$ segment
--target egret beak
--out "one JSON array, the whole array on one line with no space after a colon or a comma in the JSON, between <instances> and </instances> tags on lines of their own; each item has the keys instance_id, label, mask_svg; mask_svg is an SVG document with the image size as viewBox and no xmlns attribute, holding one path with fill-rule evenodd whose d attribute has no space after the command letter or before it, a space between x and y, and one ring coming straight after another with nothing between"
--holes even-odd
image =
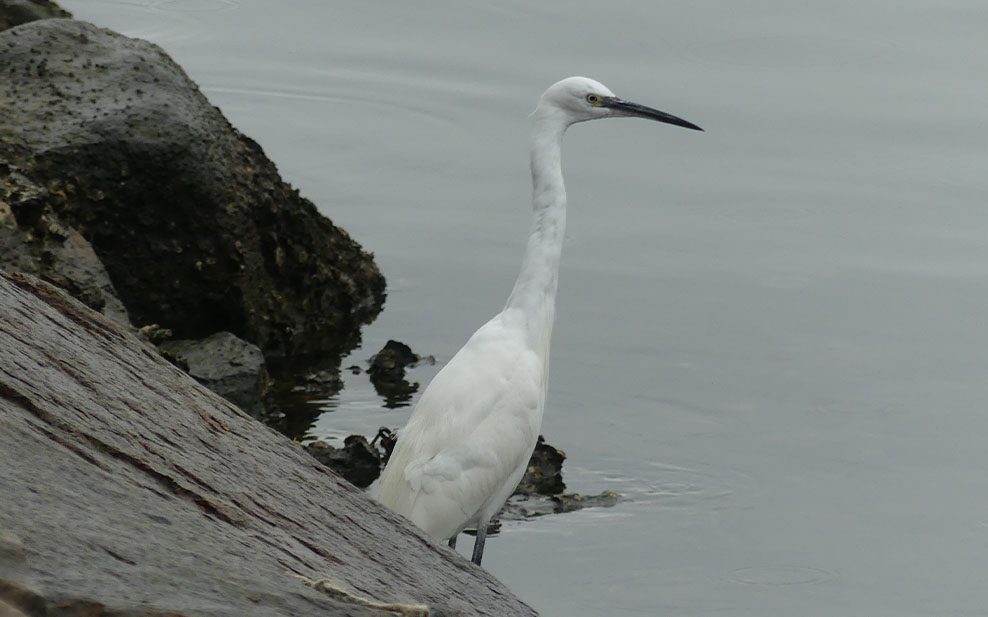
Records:
<instances>
[{"instance_id":1,"label":"egret beak","mask_svg":"<svg viewBox=\"0 0 988 617\"><path fill-rule=\"evenodd\" d=\"M614 110L616 116L638 117L653 120L699 131L703 131L702 128L692 123L667 113L642 105L615 97L604 97L601 102L601 106Z\"/></svg>"}]
</instances>

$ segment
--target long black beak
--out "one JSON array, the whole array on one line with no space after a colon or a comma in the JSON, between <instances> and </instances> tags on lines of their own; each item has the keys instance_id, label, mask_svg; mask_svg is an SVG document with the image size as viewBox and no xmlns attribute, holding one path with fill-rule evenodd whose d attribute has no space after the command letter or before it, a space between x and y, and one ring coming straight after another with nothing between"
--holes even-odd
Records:
<instances>
[{"instance_id":1,"label":"long black beak","mask_svg":"<svg viewBox=\"0 0 988 617\"><path fill-rule=\"evenodd\" d=\"M615 97L606 97L601 100L601 105L612 109L616 111L616 115L622 116L637 117L653 120L699 131L703 131L702 128L692 123L667 113L642 105Z\"/></svg>"}]
</instances>

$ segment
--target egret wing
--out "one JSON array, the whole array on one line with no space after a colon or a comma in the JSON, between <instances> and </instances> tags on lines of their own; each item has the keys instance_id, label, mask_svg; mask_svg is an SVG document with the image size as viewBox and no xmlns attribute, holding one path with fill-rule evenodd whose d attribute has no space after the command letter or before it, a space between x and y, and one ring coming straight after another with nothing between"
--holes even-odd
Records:
<instances>
[{"instance_id":1,"label":"egret wing","mask_svg":"<svg viewBox=\"0 0 988 617\"><path fill-rule=\"evenodd\" d=\"M541 419L543 400L542 375L545 363L520 338L508 336L496 318L478 331L463 348L437 375L423 394L406 427L401 431L395 450L382 478L379 499L437 538L449 538L489 509L497 509L512 491L534 447Z\"/></svg>"}]
</instances>

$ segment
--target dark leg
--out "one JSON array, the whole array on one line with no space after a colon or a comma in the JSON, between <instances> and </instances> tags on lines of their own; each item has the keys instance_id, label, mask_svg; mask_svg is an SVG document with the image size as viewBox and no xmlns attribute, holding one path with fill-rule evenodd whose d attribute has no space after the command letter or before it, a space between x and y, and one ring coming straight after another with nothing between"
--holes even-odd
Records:
<instances>
[{"instance_id":1,"label":"dark leg","mask_svg":"<svg viewBox=\"0 0 988 617\"><path fill-rule=\"evenodd\" d=\"M474 545L472 559L473 563L480 565L484 549L485 541L487 533L487 523L478 526L475 543Z\"/></svg>"},{"instance_id":2,"label":"dark leg","mask_svg":"<svg viewBox=\"0 0 988 617\"><path fill-rule=\"evenodd\" d=\"M448 539L448 546L453 549L456 547L457 535L455 535Z\"/></svg>"}]
</instances>

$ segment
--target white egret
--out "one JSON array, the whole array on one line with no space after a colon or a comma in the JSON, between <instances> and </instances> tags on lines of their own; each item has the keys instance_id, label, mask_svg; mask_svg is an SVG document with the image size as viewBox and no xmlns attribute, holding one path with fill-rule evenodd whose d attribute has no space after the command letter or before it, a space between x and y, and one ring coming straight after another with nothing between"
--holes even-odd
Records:
<instances>
[{"instance_id":1,"label":"white egret","mask_svg":"<svg viewBox=\"0 0 988 617\"><path fill-rule=\"evenodd\" d=\"M610 117L639 117L699 130L699 126L663 112L618 98L602 83L583 77L569 77L551 86L542 96L532 116L530 147L534 219L519 275L503 310L480 328L436 376L423 393L406 426L399 431L397 443L380 480L379 501L412 521L427 533L454 546L457 535L471 524L477 529L472 561L480 565L489 521L497 513L522 478L539 435L546 395L551 334L561 251L564 237L566 197L561 169L560 146L564 131L574 123Z\"/></svg>"}]
</instances>

